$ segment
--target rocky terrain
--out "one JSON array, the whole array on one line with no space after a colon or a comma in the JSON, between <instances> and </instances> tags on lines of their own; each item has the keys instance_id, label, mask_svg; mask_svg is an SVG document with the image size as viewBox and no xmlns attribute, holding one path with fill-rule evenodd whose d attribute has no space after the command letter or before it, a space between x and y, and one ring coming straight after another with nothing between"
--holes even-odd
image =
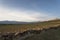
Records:
<instances>
[{"instance_id":1,"label":"rocky terrain","mask_svg":"<svg viewBox=\"0 0 60 40\"><path fill-rule=\"evenodd\" d=\"M14 33L3 33L5 34L1 33L0 34L0 40L38 40L36 39L41 40L51 40L55 39L60 40L60 33L59 35L60 31L60 25L57 27L50 27L49 29L37 30L29 30L25 31L22 33L18 32ZM54 38L52 37L57 36ZM55 34L55 35L54 36L54 34ZM45 38L44 39L44 37L45 37ZM57 37L58 37L58 38L57 39Z\"/></svg>"},{"instance_id":2,"label":"rocky terrain","mask_svg":"<svg viewBox=\"0 0 60 40\"><path fill-rule=\"evenodd\" d=\"M22 24L0 24L0 40L60 40L60 19L55 19L57 20L53 20L41 22L34 23Z\"/></svg>"}]
</instances>

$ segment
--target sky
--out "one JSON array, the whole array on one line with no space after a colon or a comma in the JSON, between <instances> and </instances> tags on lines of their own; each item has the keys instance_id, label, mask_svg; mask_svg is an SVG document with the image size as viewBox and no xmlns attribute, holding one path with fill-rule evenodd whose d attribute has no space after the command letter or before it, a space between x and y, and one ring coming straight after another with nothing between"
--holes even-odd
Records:
<instances>
[{"instance_id":1,"label":"sky","mask_svg":"<svg viewBox=\"0 0 60 40\"><path fill-rule=\"evenodd\" d=\"M60 18L60 0L0 0L0 21L4 20L15 21L21 21L28 22L41 21L50 20L56 18Z\"/></svg>"}]
</instances>

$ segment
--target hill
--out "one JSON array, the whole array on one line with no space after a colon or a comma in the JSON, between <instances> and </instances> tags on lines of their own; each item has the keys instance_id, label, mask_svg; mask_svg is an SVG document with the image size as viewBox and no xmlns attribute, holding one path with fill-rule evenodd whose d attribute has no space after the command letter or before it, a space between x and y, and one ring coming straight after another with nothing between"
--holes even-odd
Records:
<instances>
[{"instance_id":1,"label":"hill","mask_svg":"<svg viewBox=\"0 0 60 40\"><path fill-rule=\"evenodd\" d=\"M14 21L10 21L6 20L8 21L0 21L0 24L24 24L33 23L31 22L24 22Z\"/></svg>"},{"instance_id":2,"label":"hill","mask_svg":"<svg viewBox=\"0 0 60 40\"><path fill-rule=\"evenodd\" d=\"M23 33L17 32L19 33L8 33L4 34L0 33L0 40L60 40L60 26L56 26L58 27L51 27L47 29L39 30L30 30L24 31Z\"/></svg>"},{"instance_id":3,"label":"hill","mask_svg":"<svg viewBox=\"0 0 60 40\"><path fill-rule=\"evenodd\" d=\"M40 30L42 31L38 33L38 32L37 30L36 34L29 36L24 38L24 40L60 40L60 26L56 27L52 27L48 29Z\"/></svg>"},{"instance_id":4,"label":"hill","mask_svg":"<svg viewBox=\"0 0 60 40\"><path fill-rule=\"evenodd\" d=\"M47 29L51 27L55 27L59 25L60 25L60 19L55 19L57 20L53 20L41 22L30 23L24 24L0 24L0 32L4 33L9 32L23 32L27 30L43 30L44 28Z\"/></svg>"}]
</instances>

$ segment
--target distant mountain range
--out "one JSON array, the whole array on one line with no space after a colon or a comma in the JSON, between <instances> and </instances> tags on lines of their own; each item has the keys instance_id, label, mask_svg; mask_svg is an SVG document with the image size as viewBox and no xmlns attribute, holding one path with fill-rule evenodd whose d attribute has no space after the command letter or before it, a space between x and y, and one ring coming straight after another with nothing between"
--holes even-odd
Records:
<instances>
[{"instance_id":1,"label":"distant mountain range","mask_svg":"<svg viewBox=\"0 0 60 40\"><path fill-rule=\"evenodd\" d=\"M27 22L15 21L0 21L0 24L25 24L34 23L38 23L36 22Z\"/></svg>"},{"instance_id":2,"label":"distant mountain range","mask_svg":"<svg viewBox=\"0 0 60 40\"><path fill-rule=\"evenodd\" d=\"M10 21L6 20L8 21L0 21L0 24L27 24L32 23L36 23L45 22L43 21L32 22L27 22L15 21ZM54 19L52 20L48 20L51 21L60 21L60 19Z\"/></svg>"},{"instance_id":3,"label":"distant mountain range","mask_svg":"<svg viewBox=\"0 0 60 40\"><path fill-rule=\"evenodd\" d=\"M32 23L30 22L25 22L13 21L0 21L0 24L23 24Z\"/></svg>"}]
</instances>

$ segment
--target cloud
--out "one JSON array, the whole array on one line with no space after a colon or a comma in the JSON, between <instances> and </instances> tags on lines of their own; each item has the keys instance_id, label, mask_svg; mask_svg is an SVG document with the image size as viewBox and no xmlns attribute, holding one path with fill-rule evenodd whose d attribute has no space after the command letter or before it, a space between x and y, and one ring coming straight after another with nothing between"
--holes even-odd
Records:
<instances>
[{"instance_id":1,"label":"cloud","mask_svg":"<svg viewBox=\"0 0 60 40\"><path fill-rule=\"evenodd\" d=\"M39 21L43 21L48 19L49 15L46 14L41 12L38 12L30 10L22 10L22 7L20 10L7 7L3 5L1 5L0 8L0 21L3 20L16 21L23 21L28 22Z\"/></svg>"}]
</instances>

